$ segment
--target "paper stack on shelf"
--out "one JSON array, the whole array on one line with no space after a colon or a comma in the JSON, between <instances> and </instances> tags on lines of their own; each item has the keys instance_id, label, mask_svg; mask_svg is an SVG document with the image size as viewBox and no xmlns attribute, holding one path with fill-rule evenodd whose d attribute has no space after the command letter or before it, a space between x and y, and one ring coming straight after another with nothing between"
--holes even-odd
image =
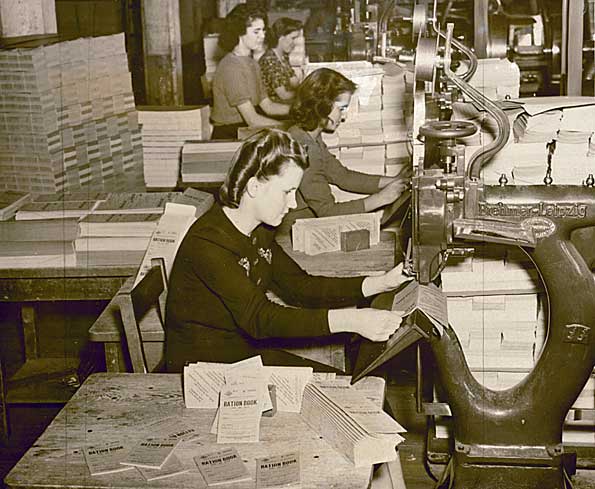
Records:
<instances>
[{"instance_id":1,"label":"paper stack on shelf","mask_svg":"<svg viewBox=\"0 0 595 489\"><path fill-rule=\"evenodd\" d=\"M196 183L223 182L224 179L231 165L232 159L235 153L242 143L239 141L205 141L203 142L186 142L182 149L182 165L181 169L182 181L186 183Z\"/></svg>"},{"instance_id":2,"label":"paper stack on shelf","mask_svg":"<svg viewBox=\"0 0 595 489\"><path fill-rule=\"evenodd\" d=\"M32 201L24 205L16 213L14 218L18 221L22 220L57 219L80 218L89 214L102 202L109 197L109 193L103 192L82 191L80 192L73 192L53 194L40 194L32 198Z\"/></svg>"},{"instance_id":3,"label":"paper stack on shelf","mask_svg":"<svg viewBox=\"0 0 595 489\"><path fill-rule=\"evenodd\" d=\"M75 244L79 263L84 265L117 264L139 264L143 258L155 231L159 225L168 203L184 204L191 206L188 212L193 219L203 214L212 204L214 200L213 195L190 188L183 193L175 192L128 193L111 194L107 199L96 206L94 212L79 221L80 232Z\"/></svg>"},{"instance_id":4,"label":"paper stack on shelf","mask_svg":"<svg viewBox=\"0 0 595 489\"><path fill-rule=\"evenodd\" d=\"M520 114L515 120L513 124L513 132L517 143L533 143L537 142L546 143L556 138L561 127L563 110L556 109L531 116L525 112Z\"/></svg>"},{"instance_id":5,"label":"paper stack on shelf","mask_svg":"<svg viewBox=\"0 0 595 489\"><path fill-rule=\"evenodd\" d=\"M84 38L33 48L0 50L0 112L3 116L0 128L0 189L41 193L48 192L70 191L84 188L113 191L143 188L141 140L124 42L124 33L95 38Z\"/></svg>"},{"instance_id":6,"label":"paper stack on shelf","mask_svg":"<svg viewBox=\"0 0 595 489\"><path fill-rule=\"evenodd\" d=\"M56 219L33 221L12 221L0 222L0 268L63 267L72 267L76 265L75 240L78 234L78 226L76 218L60 220Z\"/></svg>"},{"instance_id":7,"label":"paper stack on shelf","mask_svg":"<svg viewBox=\"0 0 595 489\"><path fill-rule=\"evenodd\" d=\"M538 320L538 303L537 294L525 294L521 295L505 295L461 297L448 297L448 308L449 322L457 334L471 371L498 370L506 370L511 367L527 369L534 365L534 351L536 340L536 328Z\"/></svg>"},{"instance_id":8,"label":"paper stack on shelf","mask_svg":"<svg viewBox=\"0 0 595 489\"><path fill-rule=\"evenodd\" d=\"M177 186L179 178L182 147L186 141L199 140L209 140L211 132L209 117L210 111L209 106L198 107L194 106L166 107L155 106L137 106L143 144L144 176L146 186L150 188L173 188Z\"/></svg>"}]
</instances>

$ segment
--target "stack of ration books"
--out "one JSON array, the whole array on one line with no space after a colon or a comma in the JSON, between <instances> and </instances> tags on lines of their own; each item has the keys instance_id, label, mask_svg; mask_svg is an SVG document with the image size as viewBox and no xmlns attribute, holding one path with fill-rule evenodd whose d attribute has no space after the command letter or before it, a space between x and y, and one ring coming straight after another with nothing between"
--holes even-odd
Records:
<instances>
[{"instance_id":1,"label":"stack of ration books","mask_svg":"<svg viewBox=\"0 0 595 489\"><path fill-rule=\"evenodd\" d=\"M231 364L199 362L184 367L184 395L186 408L218 408L211 432L217 435L217 443L258 442L260 434L260 419L272 411L301 413L304 421L357 466L396 460L395 446L404 439L398 434L406 430L382 410L382 399L371 399L365 394L373 389L371 384L384 381L372 377L350 386L348 377L337 377L333 374L313 374L311 367L299 367L263 366L261 358L257 356Z\"/></svg>"},{"instance_id":2,"label":"stack of ration books","mask_svg":"<svg viewBox=\"0 0 595 489\"><path fill-rule=\"evenodd\" d=\"M0 190L17 190L39 193L70 191L84 189L118 191L143 188L141 138L124 41L124 33L101 37L77 39L33 48L0 50L0 176Z\"/></svg>"},{"instance_id":3,"label":"stack of ration books","mask_svg":"<svg viewBox=\"0 0 595 489\"><path fill-rule=\"evenodd\" d=\"M173 416L160 419L143 427L136 440L125 439L106 441L99 443L88 443L82 450L91 476L98 476L134 470L140 472L144 480L149 481L173 477L190 471L190 469L182 464L175 453L177 447L198 437L198 432L190 422L179 416Z\"/></svg>"},{"instance_id":4,"label":"stack of ration books","mask_svg":"<svg viewBox=\"0 0 595 489\"><path fill-rule=\"evenodd\" d=\"M139 123L141 128L142 139L145 183L148 188L173 188L177 186L179 179L182 147L186 141L206 140L210 139L211 129L209 121L210 110L208 106L199 107L189 106L170 107L166 106L138 106Z\"/></svg>"},{"instance_id":5,"label":"stack of ration books","mask_svg":"<svg viewBox=\"0 0 595 489\"><path fill-rule=\"evenodd\" d=\"M327 252L340 251L342 247L342 235L350 231L366 230L369 234L369 242L368 247L378 244L380 240L380 223L383 211L378 212L315 218L297 219L292 228L292 240L293 250L303 252L308 255L315 255Z\"/></svg>"}]
</instances>

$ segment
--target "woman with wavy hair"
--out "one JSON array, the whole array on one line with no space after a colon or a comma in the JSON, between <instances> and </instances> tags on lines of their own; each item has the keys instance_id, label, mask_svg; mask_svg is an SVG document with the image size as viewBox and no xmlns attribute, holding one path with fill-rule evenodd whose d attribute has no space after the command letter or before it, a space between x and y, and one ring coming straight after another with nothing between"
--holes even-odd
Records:
<instances>
[{"instance_id":1,"label":"woman with wavy hair","mask_svg":"<svg viewBox=\"0 0 595 489\"><path fill-rule=\"evenodd\" d=\"M235 362L260 353L266 365L310 365L323 371L333 368L305 360L283 350L306 338L323 338L339 332L357 333L373 341L384 341L400 324L401 316L398 312L367 308L355 309L336 309L356 304L366 297L397 288L405 279L401 265L379 276L347 278L331 278L309 275L298 266L274 240L274 227L279 225L284 215L296 205L296 192L308 163L301 146L285 132L266 128L245 141L235 155L232 166L219 193L219 201L192 225L182 242L175 259L170 280L166 312L166 358L169 371L180 372L186 363L196 361ZM266 292L270 290L292 308L269 300Z\"/></svg>"},{"instance_id":2,"label":"woman with wavy hair","mask_svg":"<svg viewBox=\"0 0 595 489\"><path fill-rule=\"evenodd\" d=\"M343 115L348 108L353 94L357 87L353 82L338 72L327 68L320 68L309 74L299 86L290 110L290 117L295 124L288 131L306 150L310 165L305 173L297 194L297 208L287 216L283 227L289 226L298 218L340 215L369 212L376 210L393 202L406 190L409 184L408 179L366 174L348 169L329 151L321 136L322 132L334 132L343 120ZM336 202L330 188L331 183L346 191L368 194L366 197L345 202Z\"/></svg>"},{"instance_id":3,"label":"woman with wavy hair","mask_svg":"<svg viewBox=\"0 0 595 489\"><path fill-rule=\"evenodd\" d=\"M213 104L211 116L213 127L212 139L237 139L238 128L246 126L262 127L278 125L279 121L261 114L256 109L260 108L267 116L285 116L288 112L288 105L274 102L268 97L261 75L258 63L253 57L254 52L262 49L265 37L266 13L245 4L238 4L226 17L223 30L219 38L219 45L228 53L220 61L215 72L212 86L213 96Z\"/></svg>"},{"instance_id":4,"label":"woman with wavy hair","mask_svg":"<svg viewBox=\"0 0 595 489\"><path fill-rule=\"evenodd\" d=\"M273 23L266 36L269 48L258 61L260 66L264 82L267 89L268 96L274 101L282 103L290 103L293 98L300 79L289 63L289 55L296 45L296 40L301 34L302 25L301 21L286 17L281 17Z\"/></svg>"}]
</instances>

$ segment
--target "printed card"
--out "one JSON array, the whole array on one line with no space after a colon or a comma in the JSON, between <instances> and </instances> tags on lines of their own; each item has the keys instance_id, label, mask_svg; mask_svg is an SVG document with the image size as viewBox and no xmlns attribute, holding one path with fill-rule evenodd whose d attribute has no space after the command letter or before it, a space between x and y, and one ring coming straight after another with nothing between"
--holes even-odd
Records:
<instances>
[{"instance_id":1,"label":"printed card","mask_svg":"<svg viewBox=\"0 0 595 489\"><path fill-rule=\"evenodd\" d=\"M256 485L257 489L263 489L285 487L295 486L299 485L301 481L300 474L300 460L299 451L285 454L267 457L256 460Z\"/></svg>"}]
</instances>

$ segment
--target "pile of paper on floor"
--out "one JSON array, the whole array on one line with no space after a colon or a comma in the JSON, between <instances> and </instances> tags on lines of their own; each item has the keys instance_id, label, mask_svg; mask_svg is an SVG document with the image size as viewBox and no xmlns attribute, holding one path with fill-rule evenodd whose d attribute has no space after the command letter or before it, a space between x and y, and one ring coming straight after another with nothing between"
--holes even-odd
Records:
<instances>
[{"instance_id":1,"label":"pile of paper on floor","mask_svg":"<svg viewBox=\"0 0 595 489\"><path fill-rule=\"evenodd\" d=\"M405 439L399 435L406 430L375 404L365 397L355 386L351 386L343 378L332 381L313 382L306 384L302 406L302 417L310 427L320 434L338 451L344 455L357 466L361 466L392 461L397 457L396 446Z\"/></svg>"}]
</instances>

